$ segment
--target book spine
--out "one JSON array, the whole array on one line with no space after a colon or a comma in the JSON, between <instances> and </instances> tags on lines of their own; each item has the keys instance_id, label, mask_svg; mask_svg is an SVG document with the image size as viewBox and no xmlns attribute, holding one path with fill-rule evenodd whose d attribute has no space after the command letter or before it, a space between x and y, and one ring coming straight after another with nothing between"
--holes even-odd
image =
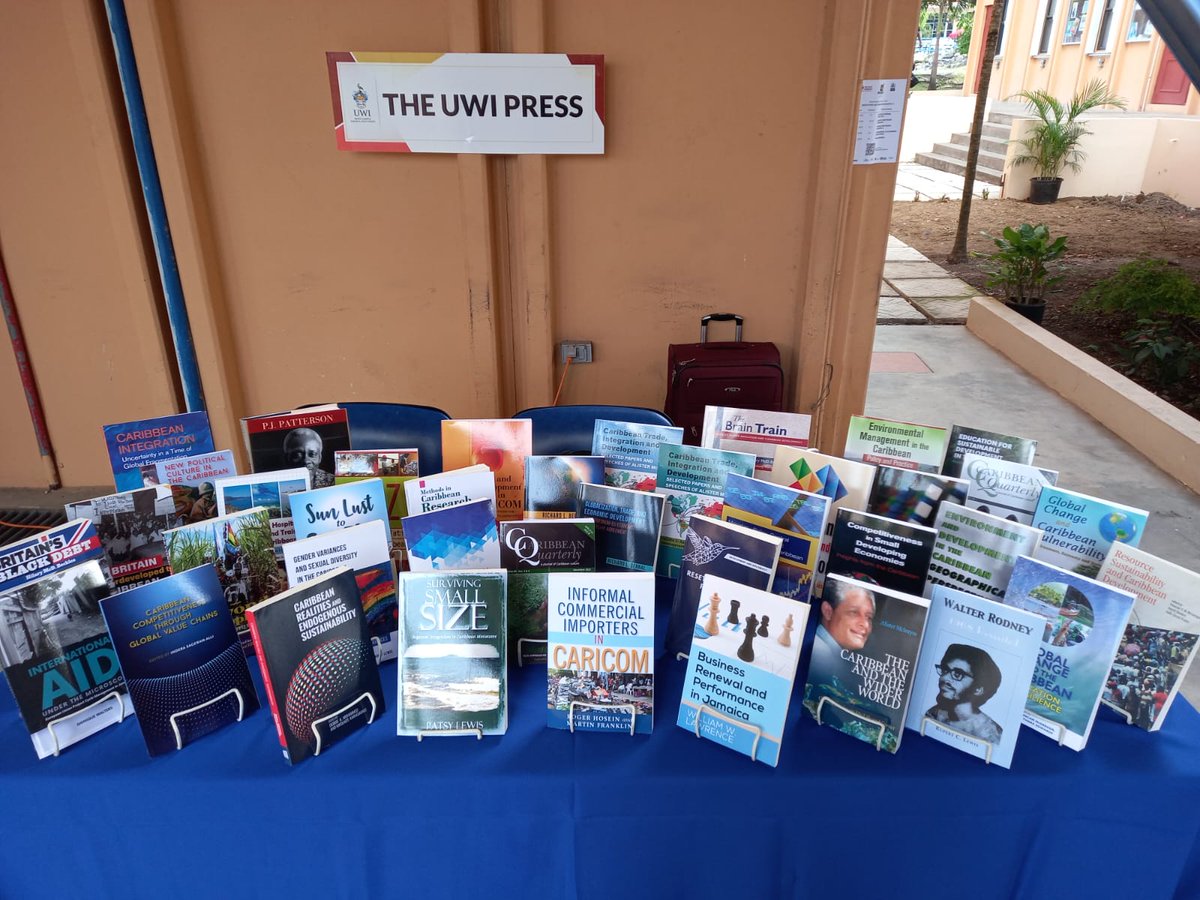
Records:
<instances>
[{"instance_id":1,"label":"book spine","mask_svg":"<svg viewBox=\"0 0 1200 900\"><path fill-rule=\"evenodd\" d=\"M246 614L246 619L253 642L270 708L280 742L285 752L287 751L287 741L278 707L266 658L262 644L254 611L247 609Z\"/></svg>"}]
</instances>

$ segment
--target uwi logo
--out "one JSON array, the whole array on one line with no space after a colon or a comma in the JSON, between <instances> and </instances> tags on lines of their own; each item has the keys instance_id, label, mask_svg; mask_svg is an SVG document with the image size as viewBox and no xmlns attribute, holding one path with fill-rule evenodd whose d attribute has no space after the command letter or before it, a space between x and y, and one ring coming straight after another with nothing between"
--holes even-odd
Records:
<instances>
[{"instance_id":1,"label":"uwi logo","mask_svg":"<svg viewBox=\"0 0 1200 900\"><path fill-rule=\"evenodd\" d=\"M361 84L357 84L356 89L351 96L355 106L351 111L353 120L365 123L372 123L375 121L373 111L368 105L369 99L368 95Z\"/></svg>"},{"instance_id":2,"label":"uwi logo","mask_svg":"<svg viewBox=\"0 0 1200 900\"><path fill-rule=\"evenodd\" d=\"M358 83L356 91L352 94L352 98L359 109L365 109L368 100L368 96L360 83L359 85Z\"/></svg>"}]
</instances>

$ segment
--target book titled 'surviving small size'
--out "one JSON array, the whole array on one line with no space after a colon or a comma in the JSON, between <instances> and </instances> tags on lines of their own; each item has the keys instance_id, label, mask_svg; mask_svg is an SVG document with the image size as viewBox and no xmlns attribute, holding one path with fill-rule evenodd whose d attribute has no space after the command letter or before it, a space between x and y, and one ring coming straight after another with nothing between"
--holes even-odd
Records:
<instances>
[{"instance_id":1,"label":"book titled 'surviving small size'","mask_svg":"<svg viewBox=\"0 0 1200 900\"><path fill-rule=\"evenodd\" d=\"M271 710L285 758L293 764L321 753L350 734L380 719L386 704L353 570L342 566L250 608L246 613Z\"/></svg>"},{"instance_id":2,"label":"book titled 'surviving small size'","mask_svg":"<svg viewBox=\"0 0 1200 900\"><path fill-rule=\"evenodd\" d=\"M596 523L596 571L654 571L661 537L661 524L664 514L665 498L652 492L586 484L581 486L578 510L580 517L594 519Z\"/></svg>"},{"instance_id":3,"label":"book titled 'surviving small size'","mask_svg":"<svg viewBox=\"0 0 1200 900\"><path fill-rule=\"evenodd\" d=\"M697 629L686 671L677 725L773 767L778 765L781 744L810 606L707 573L701 583L699 608L692 624Z\"/></svg>"},{"instance_id":4,"label":"book titled 'surviving small size'","mask_svg":"<svg viewBox=\"0 0 1200 900\"><path fill-rule=\"evenodd\" d=\"M180 456L190 456L215 450L207 412L198 411L109 425L103 428L117 492L123 492L143 487L143 471L159 460Z\"/></svg>"},{"instance_id":5,"label":"book titled 'surviving small size'","mask_svg":"<svg viewBox=\"0 0 1200 900\"><path fill-rule=\"evenodd\" d=\"M605 484L612 487L650 492L655 491L659 449L662 444L682 444L683 431L681 427L621 422L597 419L594 425L592 454L604 458Z\"/></svg>"},{"instance_id":6,"label":"book titled 'surviving small size'","mask_svg":"<svg viewBox=\"0 0 1200 900\"><path fill-rule=\"evenodd\" d=\"M648 734L653 730L654 690L654 604L655 580L652 573L553 573L548 576L549 624L549 656L547 664L547 725L560 729Z\"/></svg>"},{"instance_id":7,"label":"book titled 'surviving small size'","mask_svg":"<svg viewBox=\"0 0 1200 900\"><path fill-rule=\"evenodd\" d=\"M256 711L259 705L244 654L214 566L205 565L102 599L101 606L150 756L162 755L181 748Z\"/></svg>"},{"instance_id":8,"label":"book titled 'surviving small size'","mask_svg":"<svg viewBox=\"0 0 1200 900\"><path fill-rule=\"evenodd\" d=\"M852 416L849 421L848 432L844 454L845 458L875 465L886 465L935 473L940 472L946 449L947 431L943 428L862 416Z\"/></svg>"},{"instance_id":9,"label":"book titled 'surviving small size'","mask_svg":"<svg viewBox=\"0 0 1200 900\"><path fill-rule=\"evenodd\" d=\"M506 732L508 710L506 618L506 572L501 569L456 572L405 573L400 576L401 610L398 711L398 735L419 737L426 733L447 732L494 735Z\"/></svg>"}]
</instances>

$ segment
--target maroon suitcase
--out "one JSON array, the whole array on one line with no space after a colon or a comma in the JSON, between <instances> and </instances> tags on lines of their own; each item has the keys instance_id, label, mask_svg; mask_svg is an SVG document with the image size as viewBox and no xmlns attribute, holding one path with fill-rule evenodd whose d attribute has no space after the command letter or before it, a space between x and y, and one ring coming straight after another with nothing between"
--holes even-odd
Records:
<instances>
[{"instance_id":1,"label":"maroon suitcase","mask_svg":"<svg viewBox=\"0 0 1200 900\"><path fill-rule=\"evenodd\" d=\"M677 425L684 428L684 443L696 445L700 442L705 405L774 411L783 410L783 375L779 351L772 342L742 342L743 317L735 314L719 313L704 316L701 320L701 339L700 343L668 345L668 385L664 411ZM710 321L734 321L736 326L735 341L713 342L707 341L707 328Z\"/></svg>"}]
</instances>

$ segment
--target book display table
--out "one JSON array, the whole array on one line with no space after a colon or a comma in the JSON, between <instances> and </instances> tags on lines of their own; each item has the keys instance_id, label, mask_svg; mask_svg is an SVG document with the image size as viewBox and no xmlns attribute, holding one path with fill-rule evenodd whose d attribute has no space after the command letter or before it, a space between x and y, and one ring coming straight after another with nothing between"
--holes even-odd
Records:
<instances>
[{"instance_id":1,"label":"book display table","mask_svg":"<svg viewBox=\"0 0 1200 900\"><path fill-rule=\"evenodd\" d=\"M388 709L379 722L295 768L284 763L267 709L164 758L149 759L135 722L109 728L54 759L38 762L7 690L0 692L0 789L6 824L0 847L0 892L3 896L242 897L256 896L703 897L833 896L1008 897L1200 897L1200 715L1180 699L1157 735L1126 726L1102 708L1086 750L1077 754L1033 733L1022 734L1011 771L988 765L909 731L895 757L802 718L801 703L794 697L778 770L756 763L675 727L685 663L659 657L655 732L649 736L572 733L545 728L545 666L512 668L509 731L503 738L449 738L420 742L395 736L395 664L382 668Z\"/></svg>"}]
</instances>

